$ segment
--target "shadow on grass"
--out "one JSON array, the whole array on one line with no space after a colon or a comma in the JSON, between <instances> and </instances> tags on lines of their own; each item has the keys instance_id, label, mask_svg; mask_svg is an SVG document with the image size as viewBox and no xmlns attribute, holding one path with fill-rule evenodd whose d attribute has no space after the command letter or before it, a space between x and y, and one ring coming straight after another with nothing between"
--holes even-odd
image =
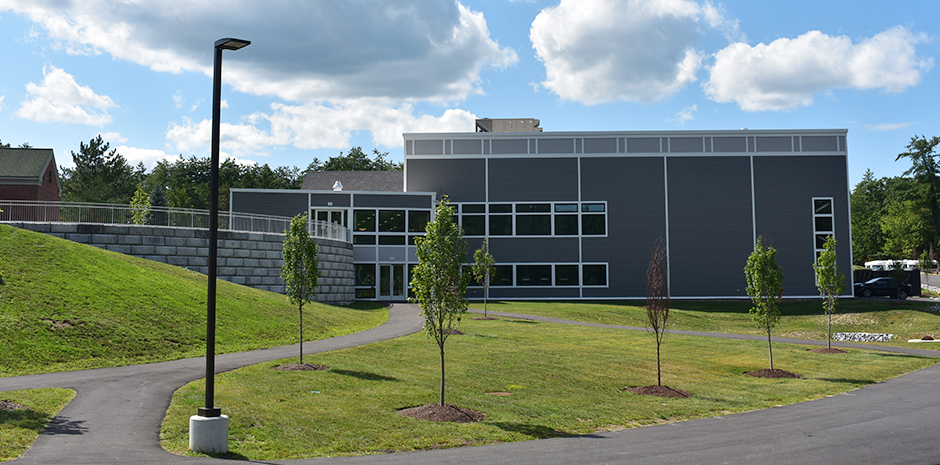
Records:
<instances>
[{"instance_id":1,"label":"shadow on grass","mask_svg":"<svg viewBox=\"0 0 940 465\"><path fill-rule=\"evenodd\" d=\"M21 428L39 433L44 429L51 418L49 414L42 414L30 409L20 409L16 410L0 410L0 425L9 425L17 428Z\"/></svg>"},{"instance_id":2,"label":"shadow on grass","mask_svg":"<svg viewBox=\"0 0 940 465\"><path fill-rule=\"evenodd\" d=\"M540 322L531 320L513 319L506 319L502 321L504 321L512 323L531 324L540 324Z\"/></svg>"},{"instance_id":3,"label":"shadow on grass","mask_svg":"<svg viewBox=\"0 0 940 465\"><path fill-rule=\"evenodd\" d=\"M336 369L332 369L331 372L336 373L342 375L349 376L365 380L376 381L401 381L398 379L393 377L385 376L373 373L357 371Z\"/></svg>"},{"instance_id":4,"label":"shadow on grass","mask_svg":"<svg viewBox=\"0 0 940 465\"><path fill-rule=\"evenodd\" d=\"M205 454L214 458L231 460L246 461L250 461L250 458L241 454L229 451L221 454L211 453ZM254 462L257 463L272 463L270 462Z\"/></svg>"},{"instance_id":5,"label":"shadow on grass","mask_svg":"<svg viewBox=\"0 0 940 465\"><path fill-rule=\"evenodd\" d=\"M491 424L505 431L522 434L530 437L534 439L542 439L558 437L569 437L574 435L551 428L547 426L502 422L495 422Z\"/></svg>"},{"instance_id":6,"label":"shadow on grass","mask_svg":"<svg viewBox=\"0 0 940 465\"><path fill-rule=\"evenodd\" d=\"M876 383L876 380L863 379L837 378L813 378L813 379L821 381L837 383L843 383L856 384L867 385Z\"/></svg>"}]
</instances>

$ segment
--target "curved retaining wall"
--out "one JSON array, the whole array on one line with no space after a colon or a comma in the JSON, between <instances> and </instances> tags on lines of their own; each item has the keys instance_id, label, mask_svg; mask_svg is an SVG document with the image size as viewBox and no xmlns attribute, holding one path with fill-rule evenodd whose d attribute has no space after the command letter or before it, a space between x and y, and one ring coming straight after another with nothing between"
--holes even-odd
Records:
<instances>
[{"instance_id":1,"label":"curved retaining wall","mask_svg":"<svg viewBox=\"0 0 940 465\"><path fill-rule=\"evenodd\" d=\"M204 274L208 273L208 230L203 229L134 225L109 225L77 223L3 222L11 226L42 233L120 253L178 266ZM220 280L284 294L283 281L280 277L284 234L238 232L219 230L218 235L218 254L217 275ZM315 300L326 303L345 304L354 302L354 273L352 244L328 239L318 239L319 248L318 259L321 274Z\"/></svg>"}]
</instances>

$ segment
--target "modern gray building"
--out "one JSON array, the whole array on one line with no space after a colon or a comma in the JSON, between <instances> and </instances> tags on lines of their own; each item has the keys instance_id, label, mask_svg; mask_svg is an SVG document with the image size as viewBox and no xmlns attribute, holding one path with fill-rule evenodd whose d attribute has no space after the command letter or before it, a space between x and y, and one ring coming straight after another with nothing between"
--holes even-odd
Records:
<instances>
[{"instance_id":1,"label":"modern gray building","mask_svg":"<svg viewBox=\"0 0 940 465\"><path fill-rule=\"evenodd\" d=\"M536 125L514 125L530 132L485 132L496 125L477 125L477 132L404 134L404 172L310 172L302 190L232 190L232 211L290 216L308 210L314 218L340 223L352 229L357 298L395 300L407 298L410 266L415 265L414 236L421 235L436 202L446 194L455 207L469 247L468 263L486 236L498 268L489 296L499 299L603 299L644 298L650 248L661 237L667 246L669 288L673 298L747 298L743 268L758 236L777 249L785 275L785 297L818 297L812 265L827 236L836 235L840 267L847 276L847 297L852 287L846 130L799 130L543 132ZM482 297L480 287L470 287L470 297Z\"/></svg>"}]
</instances>

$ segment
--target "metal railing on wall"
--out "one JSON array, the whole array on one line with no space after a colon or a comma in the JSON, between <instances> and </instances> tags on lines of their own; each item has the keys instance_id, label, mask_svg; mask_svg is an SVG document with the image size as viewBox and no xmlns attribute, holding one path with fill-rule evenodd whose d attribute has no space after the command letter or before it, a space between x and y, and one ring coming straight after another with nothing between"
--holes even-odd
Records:
<instances>
[{"instance_id":1,"label":"metal railing on wall","mask_svg":"<svg viewBox=\"0 0 940 465\"><path fill-rule=\"evenodd\" d=\"M0 222L7 221L81 223L120 225L141 225L207 229L209 224L209 210L150 206L146 207L126 205L71 202L55 202L8 200L0 200ZM219 212L218 229L234 231L283 234L289 227L292 218L266 215L231 212ZM314 220L310 222L309 231L315 237L350 242L349 233L346 227L337 224Z\"/></svg>"}]
</instances>

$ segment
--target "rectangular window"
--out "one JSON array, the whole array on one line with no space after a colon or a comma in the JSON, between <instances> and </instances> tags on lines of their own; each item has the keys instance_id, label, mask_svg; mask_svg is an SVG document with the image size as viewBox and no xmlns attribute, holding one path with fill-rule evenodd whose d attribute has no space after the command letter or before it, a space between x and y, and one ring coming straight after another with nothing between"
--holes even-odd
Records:
<instances>
[{"instance_id":1,"label":"rectangular window","mask_svg":"<svg viewBox=\"0 0 940 465\"><path fill-rule=\"evenodd\" d=\"M578 208L577 204L556 204L554 210L556 212L577 212Z\"/></svg>"},{"instance_id":2,"label":"rectangular window","mask_svg":"<svg viewBox=\"0 0 940 465\"><path fill-rule=\"evenodd\" d=\"M408 232L426 232L426 226L430 220L430 211L408 211Z\"/></svg>"},{"instance_id":3,"label":"rectangular window","mask_svg":"<svg viewBox=\"0 0 940 465\"><path fill-rule=\"evenodd\" d=\"M833 220L831 216L816 216L814 219L814 223L816 232L831 232L833 229Z\"/></svg>"},{"instance_id":4,"label":"rectangular window","mask_svg":"<svg viewBox=\"0 0 940 465\"><path fill-rule=\"evenodd\" d=\"M541 212L550 212L550 204L516 204L516 213Z\"/></svg>"},{"instance_id":5,"label":"rectangular window","mask_svg":"<svg viewBox=\"0 0 940 465\"><path fill-rule=\"evenodd\" d=\"M375 221L375 210L354 210L354 218L355 230L366 232L366 231L373 232L376 230Z\"/></svg>"},{"instance_id":6,"label":"rectangular window","mask_svg":"<svg viewBox=\"0 0 940 465\"><path fill-rule=\"evenodd\" d=\"M605 204L601 203L586 203L582 205L582 212L605 212Z\"/></svg>"},{"instance_id":7,"label":"rectangular window","mask_svg":"<svg viewBox=\"0 0 940 465\"><path fill-rule=\"evenodd\" d=\"M489 218L489 235L512 235L513 231L512 226L512 215L491 215Z\"/></svg>"},{"instance_id":8,"label":"rectangular window","mask_svg":"<svg viewBox=\"0 0 940 465\"><path fill-rule=\"evenodd\" d=\"M489 207L490 213L512 213L512 205L508 204L490 204Z\"/></svg>"},{"instance_id":9,"label":"rectangular window","mask_svg":"<svg viewBox=\"0 0 940 465\"><path fill-rule=\"evenodd\" d=\"M554 232L555 235L578 235L578 215L556 215L554 218L555 231Z\"/></svg>"},{"instance_id":10,"label":"rectangular window","mask_svg":"<svg viewBox=\"0 0 940 465\"><path fill-rule=\"evenodd\" d=\"M479 204L464 204L462 207L462 213L485 213L485 205Z\"/></svg>"},{"instance_id":11,"label":"rectangular window","mask_svg":"<svg viewBox=\"0 0 940 465\"><path fill-rule=\"evenodd\" d=\"M491 286L513 286L513 265L495 265L495 273L491 277Z\"/></svg>"},{"instance_id":12,"label":"rectangular window","mask_svg":"<svg viewBox=\"0 0 940 465\"><path fill-rule=\"evenodd\" d=\"M586 214L582 216L582 235L606 235L605 215L596 215L592 214L590 215Z\"/></svg>"},{"instance_id":13,"label":"rectangular window","mask_svg":"<svg viewBox=\"0 0 940 465\"><path fill-rule=\"evenodd\" d=\"M555 286L577 286L579 283L579 278L578 265L555 265Z\"/></svg>"},{"instance_id":14,"label":"rectangular window","mask_svg":"<svg viewBox=\"0 0 940 465\"><path fill-rule=\"evenodd\" d=\"M362 245L372 245L376 244L376 239L374 235L357 235L359 234L353 236L353 244Z\"/></svg>"},{"instance_id":15,"label":"rectangular window","mask_svg":"<svg viewBox=\"0 0 940 465\"><path fill-rule=\"evenodd\" d=\"M381 210L379 213L379 221L378 228L380 232L405 232L405 212L402 210Z\"/></svg>"},{"instance_id":16,"label":"rectangular window","mask_svg":"<svg viewBox=\"0 0 940 465\"><path fill-rule=\"evenodd\" d=\"M485 235L485 216L481 215L462 215L462 225L465 236L481 236Z\"/></svg>"},{"instance_id":17,"label":"rectangular window","mask_svg":"<svg viewBox=\"0 0 940 465\"><path fill-rule=\"evenodd\" d=\"M516 265L516 278L517 286L547 286L551 285L551 265Z\"/></svg>"},{"instance_id":18,"label":"rectangular window","mask_svg":"<svg viewBox=\"0 0 940 465\"><path fill-rule=\"evenodd\" d=\"M375 264L355 264L355 286L375 286Z\"/></svg>"},{"instance_id":19,"label":"rectangular window","mask_svg":"<svg viewBox=\"0 0 940 465\"><path fill-rule=\"evenodd\" d=\"M814 246L815 258L818 259L819 253L824 250L826 240L835 233L834 229L833 198L813 198L813 205Z\"/></svg>"},{"instance_id":20,"label":"rectangular window","mask_svg":"<svg viewBox=\"0 0 940 465\"><path fill-rule=\"evenodd\" d=\"M516 215L516 235L551 235L551 215Z\"/></svg>"},{"instance_id":21,"label":"rectangular window","mask_svg":"<svg viewBox=\"0 0 940 465\"><path fill-rule=\"evenodd\" d=\"M607 265L582 265L582 278L585 286L607 286Z\"/></svg>"},{"instance_id":22,"label":"rectangular window","mask_svg":"<svg viewBox=\"0 0 940 465\"><path fill-rule=\"evenodd\" d=\"M402 235L380 235L378 241L380 245L404 245L406 241L406 237Z\"/></svg>"}]
</instances>

